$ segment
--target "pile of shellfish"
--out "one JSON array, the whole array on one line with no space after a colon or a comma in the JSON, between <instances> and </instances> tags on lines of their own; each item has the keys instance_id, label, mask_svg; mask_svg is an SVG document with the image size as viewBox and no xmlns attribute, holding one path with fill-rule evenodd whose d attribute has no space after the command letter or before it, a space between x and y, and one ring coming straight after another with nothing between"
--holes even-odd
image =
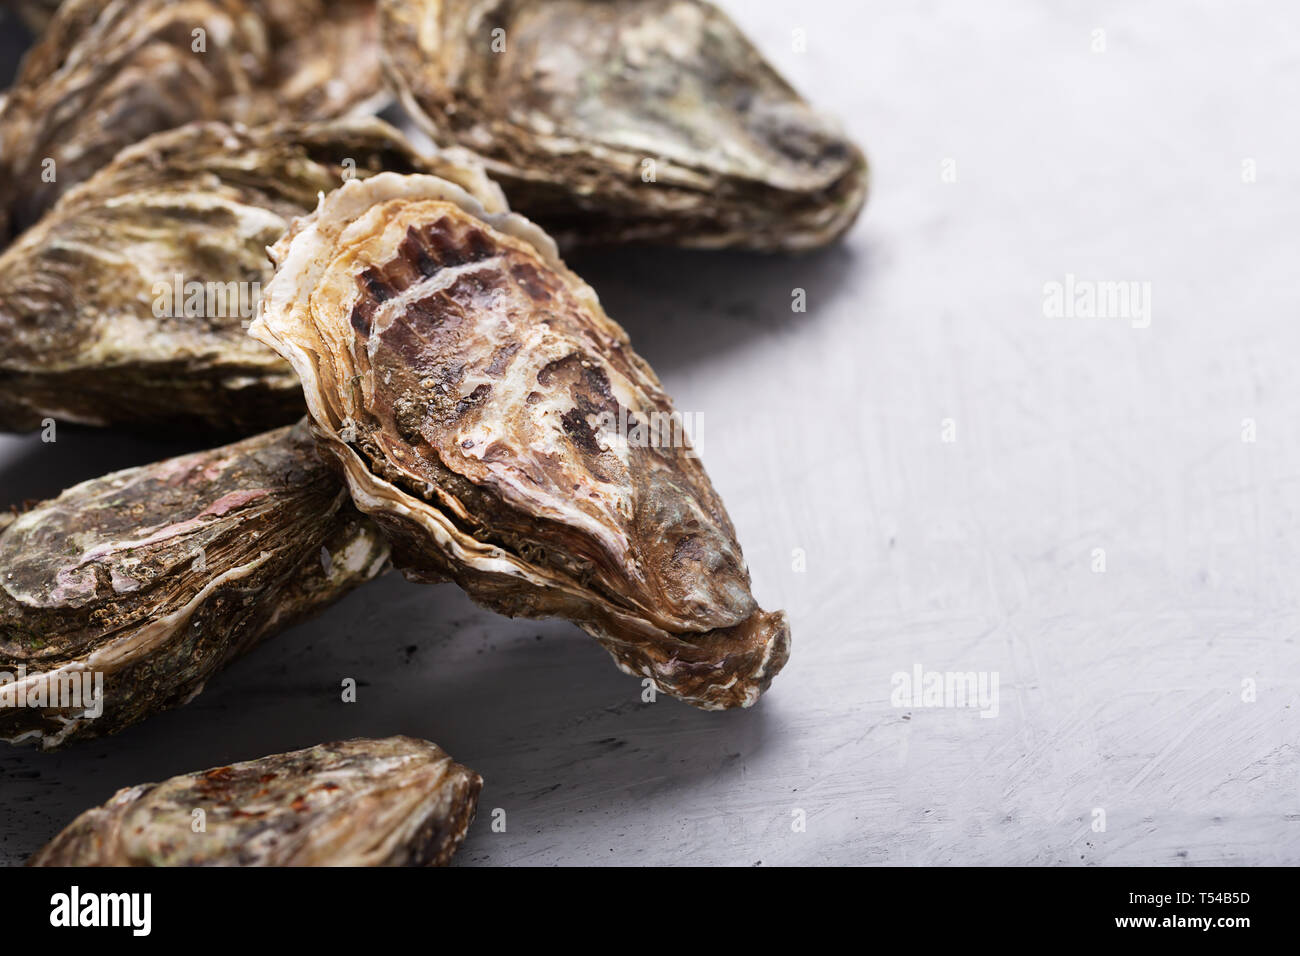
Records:
<instances>
[{"instance_id":1,"label":"pile of shellfish","mask_svg":"<svg viewBox=\"0 0 1300 956\"><path fill-rule=\"evenodd\" d=\"M634 243L792 253L831 244L851 226L867 195L863 153L782 79L724 13L697 0L3 0L36 36L0 106L0 428L23 432L57 423L212 435L220 447L110 474L0 516L0 739L52 749L115 732L192 699L233 659L393 567L415 582L455 582L477 603L507 616L566 618L590 633L621 669L692 705L714 711L754 704L789 657L786 615L758 607L732 521L689 442L632 443L609 422L647 422L676 412L658 377L562 255L573 248ZM431 743L400 737L332 743L129 788L80 816L30 861L40 865L422 865L448 862L468 829L482 781ZM206 809L206 832L191 831L192 808ZM246 288L262 290L251 312L240 298Z\"/></svg>"}]
</instances>

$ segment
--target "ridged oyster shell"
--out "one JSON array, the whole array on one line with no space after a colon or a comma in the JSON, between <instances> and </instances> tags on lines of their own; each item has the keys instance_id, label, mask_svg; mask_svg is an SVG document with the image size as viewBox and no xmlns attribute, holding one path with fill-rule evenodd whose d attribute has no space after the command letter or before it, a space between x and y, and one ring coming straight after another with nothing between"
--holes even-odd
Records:
<instances>
[{"instance_id":1,"label":"ridged oyster shell","mask_svg":"<svg viewBox=\"0 0 1300 956\"><path fill-rule=\"evenodd\" d=\"M473 818L482 779L430 742L400 736L383 739L358 739L322 745L122 789L104 805L84 812L27 862L32 866L444 866L458 849ZM203 810L204 827L196 832L194 810Z\"/></svg>"},{"instance_id":2,"label":"ridged oyster shell","mask_svg":"<svg viewBox=\"0 0 1300 956\"><path fill-rule=\"evenodd\" d=\"M256 309L256 295L273 272L265 252L296 216L312 210L319 194L337 187L348 176L362 178L380 170L433 172L460 182L494 208L504 208L504 198L480 170L449 157L421 155L392 127L372 117L252 128L202 122L158 134L122 151L110 165L70 192L0 257L0 430L37 428L45 417L90 424L197 425L219 432L246 434L294 421L303 411L301 392L289 365L245 333Z\"/></svg>"},{"instance_id":3,"label":"ridged oyster shell","mask_svg":"<svg viewBox=\"0 0 1300 956\"><path fill-rule=\"evenodd\" d=\"M549 237L518 215L488 212L459 186L431 176L382 174L332 192L271 249L277 268L251 332L289 359L303 382L310 415L324 448L340 462L356 505L380 523L394 544L394 563L416 580L454 579L478 602L509 615L568 617L596 636L625 671L650 678L663 691L709 709L752 704L786 660L790 635L784 614L761 611L750 594L748 573L727 513L687 442L655 447L596 426L601 415L669 415L673 408L650 367L633 352L624 331L604 314L594 292L561 262Z\"/></svg>"},{"instance_id":4,"label":"ridged oyster shell","mask_svg":"<svg viewBox=\"0 0 1300 956\"><path fill-rule=\"evenodd\" d=\"M773 69L724 13L698 0L379 0L385 70L406 107L438 143L461 143L481 155L515 210L537 221L563 243L652 242L701 247L738 247L761 250L801 250L827 244L851 226L867 195L867 167L862 153L832 122L815 112Z\"/></svg>"},{"instance_id":5,"label":"ridged oyster shell","mask_svg":"<svg viewBox=\"0 0 1300 956\"><path fill-rule=\"evenodd\" d=\"M275 121L323 119L371 106L383 95L373 0L65 0L25 59L0 111L0 244L33 224L60 195L104 166L123 147L157 132L198 120L227 120L251 124Z\"/></svg>"},{"instance_id":6,"label":"ridged oyster shell","mask_svg":"<svg viewBox=\"0 0 1300 956\"><path fill-rule=\"evenodd\" d=\"M188 702L202 690L207 680L240 654L338 598L385 568L388 548L378 530L351 507L340 481L321 458L304 423L219 448L114 473L76 486L17 516L8 516L0 536L0 728L0 739L52 749L76 739L112 734L158 711ZM92 700L102 687L101 714Z\"/></svg>"}]
</instances>

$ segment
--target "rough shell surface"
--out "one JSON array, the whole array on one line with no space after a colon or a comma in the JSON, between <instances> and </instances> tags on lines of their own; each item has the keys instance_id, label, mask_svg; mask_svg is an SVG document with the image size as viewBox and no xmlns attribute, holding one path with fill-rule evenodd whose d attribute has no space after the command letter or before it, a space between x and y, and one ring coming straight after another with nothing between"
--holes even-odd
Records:
<instances>
[{"instance_id":1,"label":"rough shell surface","mask_svg":"<svg viewBox=\"0 0 1300 956\"><path fill-rule=\"evenodd\" d=\"M489 212L457 186L433 176L382 174L332 192L271 250L278 267L251 332L288 358L303 382L310 415L324 448L340 462L356 506L379 521L394 543L394 563L417 580L455 579L476 601L509 615L568 617L591 632L629 673L651 678L660 689L704 708L752 704L788 657L789 630L784 615L758 609L730 519L684 435L666 425L674 410L650 367L633 351L623 330L605 315L593 291L561 263L548 236L516 214ZM630 425L654 418L673 440L656 443Z\"/></svg>"},{"instance_id":2,"label":"rough shell surface","mask_svg":"<svg viewBox=\"0 0 1300 956\"><path fill-rule=\"evenodd\" d=\"M371 0L65 0L26 57L0 111L0 244L32 225L60 195L108 163L120 149L151 134L197 120L227 120L250 124L274 121L322 119L373 106L382 95L376 12Z\"/></svg>"},{"instance_id":3,"label":"rough shell surface","mask_svg":"<svg viewBox=\"0 0 1300 956\"><path fill-rule=\"evenodd\" d=\"M114 733L154 713L188 702L202 690L207 680L243 652L335 600L386 567L387 546L375 526L350 507L344 487L320 455L304 423L219 448L122 471L75 486L56 498L7 519L0 535L0 733L0 739L52 749L77 739Z\"/></svg>"},{"instance_id":4,"label":"rough shell surface","mask_svg":"<svg viewBox=\"0 0 1300 956\"><path fill-rule=\"evenodd\" d=\"M46 418L92 424L199 426L214 432L246 434L294 421L303 413L298 381L284 360L246 335L261 289L273 271L265 251L296 216L312 210L318 197L351 177L362 178L381 170L434 172L462 183L493 208L504 207L504 198L479 169L450 157L422 155L394 128L372 117L252 128L201 122L154 135L122 151L111 164L68 193L0 258L0 429L34 429Z\"/></svg>"},{"instance_id":5,"label":"rough shell surface","mask_svg":"<svg viewBox=\"0 0 1300 956\"><path fill-rule=\"evenodd\" d=\"M375 740L355 739L262 758L120 790L108 803L83 813L28 862L32 866L411 866L446 865L461 843L475 812L482 779L432 743L401 736ZM194 810L203 810L204 828L196 833Z\"/></svg>"},{"instance_id":6,"label":"rough shell surface","mask_svg":"<svg viewBox=\"0 0 1300 956\"><path fill-rule=\"evenodd\" d=\"M827 244L851 226L867 195L867 165L861 152L832 121L814 111L767 62L724 13L698 0L379 0L385 71L406 107L438 143L458 143L480 154L516 209L539 223L563 243L653 242L691 246L797 251Z\"/></svg>"}]
</instances>

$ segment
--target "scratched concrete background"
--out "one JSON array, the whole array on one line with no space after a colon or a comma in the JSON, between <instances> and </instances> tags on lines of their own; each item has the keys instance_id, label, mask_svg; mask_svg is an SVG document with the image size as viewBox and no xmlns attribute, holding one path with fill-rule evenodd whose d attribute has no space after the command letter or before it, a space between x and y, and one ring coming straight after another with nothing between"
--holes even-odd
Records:
<instances>
[{"instance_id":1,"label":"scratched concrete background","mask_svg":"<svg viewBox=\"0 0 1300 956\"><path fill-rule=\"evenodd\" d=\"M510 621L477 609L452 586L418 587L391 575L234 665L194 703L109 740L55 755L9 750L0 755L0 856L19 863L75 815L125 785L341 737L403 733L434 739L487 778L481 808L458 864L1248 864L1300 862L1300 583L1300 395L1295 368L1300 322L1296 224L1300 216L1300 9L1285 2L1196 3L860 2L726 2L775 64L810 98L840 116L874 161L874 196L846 243L805 259L622 250L575 260L684 409L704 414L703 456L740 533L761 602L791 612L793 660L758 707L743 713L703 714L666 698L648 705L591 640L566 623ZM0 441L2 501L48 496L74 481L180 449L69 427L52 446L24 436ZM1043 285L1066 277L1151 283L1150 327L1124 319L1046 319ZM892 705L894 673L982 671L999 679L999 713ZM339 702L342 677L362 685L357 704ZM791 313L792 289L806 289L807 313ZM493 809L505 810L505 833L491 829ZM806 31L807 52L794 51L793 30Z\"/></svg>"}]
</instances>

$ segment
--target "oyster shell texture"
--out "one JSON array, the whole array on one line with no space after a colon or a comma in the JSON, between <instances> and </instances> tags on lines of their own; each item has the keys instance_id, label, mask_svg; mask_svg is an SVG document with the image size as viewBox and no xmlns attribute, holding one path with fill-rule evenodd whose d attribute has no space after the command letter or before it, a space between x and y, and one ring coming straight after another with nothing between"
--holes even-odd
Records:
<instances>
[{"instance_id":1,"label":"oyster shell texture","mask_svg":"<svg viewBox=\"0 0 1300 956\"><path fill-rule=\"evenodd\" d=\"M255 313L256 293L272 274L265 248L283 233L294 216L311 211L318 196L351 176L363 177L380 170L429 171L460 182L492 208L504 208L504 198L477 168L449 156L421 156L394 127L374 118L347 118L314 123L289 123L253 128L204 121L161 133L123 150L110 165L70 191L0 257L0 430L37 428L45 417L90 424L200 426L219 433L246 434L295 421L303 412L301 389L288 364L248 336L245 328Z\"/></svg>"},{"instance_id":2,"label":"oyster shell texture","mask_svg":"<svg viewBox=\"0 0 1300 956\"><path fill-rule=\"evenodd\" d=\"M0 688L0 739L53 749L75 739L115 733L153 713L188 702L202 690L207 680L242 652L333 601L386 567L387 547L377 529L350 506L340 481L318 452L304 423L219 448L118 472L80 484L8 521L0 534ZM102 714L87 704L96 674L102 675ZM81 697L54 697L69 682L80 682Z\"/></svg>"},{"instance_id":3,"label":"oyster shell texture","mask_svg":"<svg viewBox=\"0 0 1300 956\"><path fill-rule=\"evenodd\" d=\"M766 61L724 13L697 0L379 0L384 69L406 108L438 143L459 143L479 153L517 211L542 224L562 245L638 241L698 247L735 247L762 250L803 250L830 243L853 223L866 197L868 177L864 156L833 122L813 110Z\"/></svg>"},{"instance_id":4,"label":"oyster shell texture","mask_svg":"<svg viewBox=\"0 0 1300 956\"><path fill-rule=\"evenodd\" d=\"M27 862L29 866L412 866L445 865L459 847L472 820L482 783L478 774L458 764L435 744L399 735L383 739L354 739L256 759L119 790L105 805L84 812ZM205 830L195 833L193 810L204 810Z\"/></svg>"},{"instance_id":5,"label":"oyster shell texture","mask_svg":"<svg viewBox=\"0 0 1300 956\"><path fill-rule=\"evenodd\" d=\"M632 351L625 332L605 315L594 292L558 259L553 241L517 214L488 212L459 186L432 176L383 174L336 189L271 249L277 268L251 333L286 356L303 382L310 416L324 448L340 462L356 506L379 522L394 544L394 563L415 580L453 579L481 604L513 616L562 616L579 623L610 651L620 667L697 706L715 709L752 704L789 655L786 616L758 609L731 522L700 464L685 441L656 447L605 427L619 415L668 415L673 407L650 367Z\"/></svg>"},{"instance_id":6,"label":"oyster shell texture","mask_svg":"<svg viewBox=\"0 0 1300 956\"><path fill-rule=\"evenodd\" d=\"M33 224L63 193L101 168L123 147L159 131L204 119L254 123L327 118L372 107L384 97L377 48L378 30L373 0L65 0L25 59L0 113L0 245Z\"/></svg>"}]
</instances>

